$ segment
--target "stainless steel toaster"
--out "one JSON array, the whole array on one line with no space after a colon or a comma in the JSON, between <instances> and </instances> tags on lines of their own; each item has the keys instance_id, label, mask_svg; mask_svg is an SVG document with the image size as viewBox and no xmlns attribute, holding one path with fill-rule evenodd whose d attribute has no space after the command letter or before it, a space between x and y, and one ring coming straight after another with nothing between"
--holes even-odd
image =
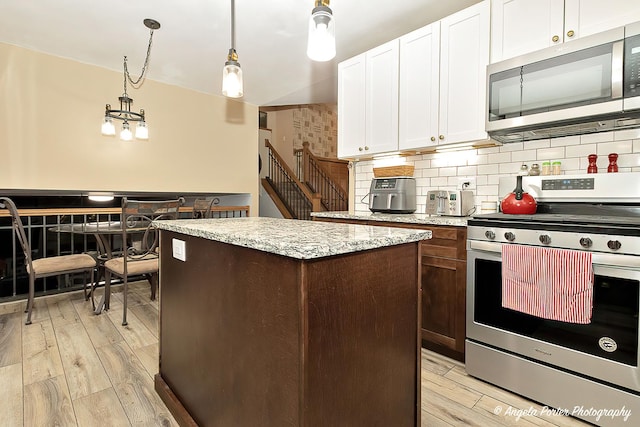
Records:
<instances>
[{"instance_id":1,"label":"stainless steel toaster","mask_svg":"<svg viewBox=\"0 0 640 427\"><path fill-rule=\"evenodd\" d=\"M416 209L416 182L414 178L406 177L390 177L386 178L376 178L372 179L369 195L369 209L373 212L396 213L413 213Z\"/></svg>"},{"instance_id":2,"label":"stainless steel toaster","mask_svg":"<svg viewBox=\"0 0 640 427\"><path fill-rule=\"evenodd\" d=\"M455 190L451 191L445 190L431 190L427 192L426 209L426 214L434 215L453 216L466 216L470 215L474 212L475 208L474 196L472 190Z\"/></svg>"}]
</instances>

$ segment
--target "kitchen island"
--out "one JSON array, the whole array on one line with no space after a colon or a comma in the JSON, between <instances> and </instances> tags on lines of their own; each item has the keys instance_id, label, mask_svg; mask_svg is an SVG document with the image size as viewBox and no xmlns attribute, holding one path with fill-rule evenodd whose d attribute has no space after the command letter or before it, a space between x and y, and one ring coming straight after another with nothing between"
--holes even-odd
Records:
<instances>
[{"instance_id":1,"label":"kitchen island","mask_svg":"<svg viewBox=\"0 0 640 427\"><path fill-rule=\"evenodd\" d=\"M420 426L420 349L419 328L420 306L420 240L431 238L431 231L265 218L239 218L231 219L157 221L160 231L160 365L155 388L181 425L285 426L372 425Z\"/></svg>"}]
</instances>

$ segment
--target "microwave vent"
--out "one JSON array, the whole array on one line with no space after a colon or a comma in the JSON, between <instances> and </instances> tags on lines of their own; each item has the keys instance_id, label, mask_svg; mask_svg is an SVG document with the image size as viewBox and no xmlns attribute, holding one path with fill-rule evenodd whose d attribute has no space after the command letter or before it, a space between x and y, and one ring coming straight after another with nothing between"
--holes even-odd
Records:
<instances>
[{"instance_id":1,"label":"microwave vent","mask_svg":"<svg viewBox=\"0 0 640 427\"><path fill-rule=\"evenodd\" d=\"M523 127L518 129L506 129L489 132L490 137L495 140L503 143L518 142L568 136L579 135L617 130L627 129L640 128L640 113L636 113L622 118L608 118L600 120L594 120L583 122L568 121L562 122L556 122L554 125L542 127L539 125Z\"/></svg>"}]
</instances>

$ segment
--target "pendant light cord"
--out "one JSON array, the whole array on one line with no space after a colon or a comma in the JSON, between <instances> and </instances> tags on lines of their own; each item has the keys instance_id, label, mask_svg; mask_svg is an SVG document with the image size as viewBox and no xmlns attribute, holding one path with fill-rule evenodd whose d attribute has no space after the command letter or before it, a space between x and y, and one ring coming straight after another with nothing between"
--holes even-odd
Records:
<instances>
[{"instance_id":1,"label":"pendant light cord","mask_svg":"<svg viewBox=\"0 0 640 427\"><path fill-rule=\"evenodd\" d=\"M231 0L231 47L235 52L235 0Z\"/></svg>"},{"instance_id":2,"label":"pendant light cord","mask_svg":"<svg viewBox=\"0 0 640 427\"><path fill-rule=\"evenodd\" d=\"M146 56L141 72L139 76L135 81L132 79L128 69L127 62L127 56L124 56L124 94L127 95L127 79L134 89L139 89L143 83L143 79L146 73L149 62L153 36L154 30L150 29L150 35Z\"/></svg>"}]
</instances>

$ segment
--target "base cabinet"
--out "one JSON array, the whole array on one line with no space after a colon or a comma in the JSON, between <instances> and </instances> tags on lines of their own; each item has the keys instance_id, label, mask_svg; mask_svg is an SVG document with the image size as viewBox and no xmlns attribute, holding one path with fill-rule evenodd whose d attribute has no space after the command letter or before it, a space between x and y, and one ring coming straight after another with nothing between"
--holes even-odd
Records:
<instances>
[{"instance_id":1,"label":"base cabinet","mask_svg":"<svg viewBox=\"0 0 640 427\"><path fill-rule=\"evenodd\" d=\"M316 221L321 221L365 224L373 226L379 226L426 229L432 231L432 239L421 242L421 338L423 347L463 362L465 358L466 312L466 228L455 226L436 226L351 219L341 219L314 217Z\"/></svg>"}]
</instances>

